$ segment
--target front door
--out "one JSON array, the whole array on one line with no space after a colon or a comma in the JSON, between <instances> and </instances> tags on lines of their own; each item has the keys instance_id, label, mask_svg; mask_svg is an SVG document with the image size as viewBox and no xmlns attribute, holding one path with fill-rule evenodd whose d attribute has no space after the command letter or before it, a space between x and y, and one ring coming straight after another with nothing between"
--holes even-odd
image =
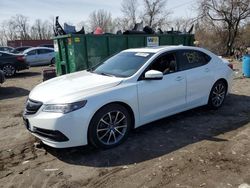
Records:
<instances>
[{"instance_id":1,"label":"front door","mask_svg":"<svg viewBox=\"0 0 250 188\"><path fill-rule=\"evenodd\" d=\"M140 115L141 124L147 123L173 114L183 110L186 104L186 79L185 72L178 72L178 65L174 51L171 53L165 54L156 59L149 67L147 70L156 70L160 71L164 73L163 80L144 80L142 74L142 79L139 80L137 86L138 92L138 96Z\"/></svg>"}]
</instances>

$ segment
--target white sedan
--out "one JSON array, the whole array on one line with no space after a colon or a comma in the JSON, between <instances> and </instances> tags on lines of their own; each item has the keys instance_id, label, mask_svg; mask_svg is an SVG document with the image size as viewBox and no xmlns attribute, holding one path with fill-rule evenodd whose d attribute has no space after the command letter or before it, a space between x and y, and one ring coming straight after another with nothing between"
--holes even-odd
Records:
<instances>
[{"instance_id":1,"label":"white sedan","mask_svg":"<svg viewBox=\"0 0 250 188\"><path fill-rule=\"evenodd\" d=\"M214 109L221 107L227 94L231 87L233 71L228 64L224 63L222 59L210 52L201 48L181 46L166 46L164 47L157 47L125 50L112 57L88 71L82 71L58 77L40 84L32 90L27 101L24 113L24 120L27 128L32 134L40 139L47 145L58 148L69 147L89 144L101 148L111 148L123 142L127 137L130 130L150 122L193 108L204 105L208 105Z\"/></svg>"}]
</instances>

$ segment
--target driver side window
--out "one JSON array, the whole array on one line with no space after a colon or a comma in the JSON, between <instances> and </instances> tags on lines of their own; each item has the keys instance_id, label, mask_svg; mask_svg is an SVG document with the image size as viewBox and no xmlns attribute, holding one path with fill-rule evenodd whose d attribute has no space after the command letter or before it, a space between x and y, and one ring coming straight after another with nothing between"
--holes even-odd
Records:
<instances>
[{"instance_id":1,"label":"driver side window","mask_svg":"<svg viewBox=\"0 0 250 188\"><path fill-rule=\"evenodd\" d=\"M162 72L165 76L165 74L172 73L177 71L177 66L176 57L175 53L169 53L162 55L159 57L150 65L149 70L156 70Z\"/></svg>"}]
</instances>

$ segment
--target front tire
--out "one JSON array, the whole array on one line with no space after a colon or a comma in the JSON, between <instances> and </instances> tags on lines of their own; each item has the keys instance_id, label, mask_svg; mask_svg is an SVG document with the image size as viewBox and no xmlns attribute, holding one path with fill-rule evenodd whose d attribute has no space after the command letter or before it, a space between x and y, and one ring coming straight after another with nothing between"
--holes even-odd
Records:
<instances>
[{"instance_id":1,"label":"front tire","mask_svg":"<svg viewBox=\"0 0 250 188\"><path fill-rule=\"evenodd\" d=\"M11 64L5 64L4 66L3 64L2 70L4 73L6 77L10 77L15 75L16 72L16 68Z\"/></svg>"},{"instance_id":2,"label":"front tire","mask_svg":"<svg viewBox=\"0 0 250 188\"><path fill-rule=\"evenodd\" d=\"M208 106L212 109L217 109L221 107L225 99L227 92L227 86L225 82L225 81L220 80L216 82L212 88L211 92L210 93L208 104Z\"/></svg>"},{"instance_id":3,"label":"front tire","mask_svg":"<svg viewBox=\"0 0 250 188\"><path fill-rule=\"evenodd\" d=\"M124 141L125 141L128 135L129 131L131 127L131 116L126 108L118 104L112 104L105 106L99 110L97 112L92 119L89 128L88 136L91 144L96 147L106 149L114 147L120 144Z\"/></svg>"}]
</instances>

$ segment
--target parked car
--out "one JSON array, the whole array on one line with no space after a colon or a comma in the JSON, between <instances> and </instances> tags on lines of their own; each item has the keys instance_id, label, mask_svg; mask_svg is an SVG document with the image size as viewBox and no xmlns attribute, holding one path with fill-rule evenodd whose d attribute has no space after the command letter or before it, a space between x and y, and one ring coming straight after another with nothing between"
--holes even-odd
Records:
<instances>
[{"instance_id":1,"label":"parked car","mask_svg":"<svg viewBox=\"0 0 250 188\"><path fill-rule=\"evenodd\" d=\"M15 54L22 53L26 50L30 48L32 48L32 46L22 46L18 47L11 51L13 53L17 53Z\"/></svg>"},{"instance_id":2,"label":"parked car","mask_svg":"<svg viewBox=\"0 0 250 188\"><path fill-rule=\"evenodd\" d=\"M15 49L14 48L6 46L1 46L0 49L0 51L7 52L11 52Z\"/></svg>"},{"instance_id":3,"label":"parked car","mask_svg":"<svg viewBox=\"0 0 250 188\"><path fill-rule=\"evenodd\" d=\"M26 61L30 64L30 66L44 65L53 64L55 63L55 53L53 48L41 47L33 47L35 48L30 48L24 51L23 53L25 56Z\"/></svg>"},{"instance_id":4,"label":"parked car","mask_svg":"<svg viewBox=\"0 0 250 188\"><path fill-rule=\"evenodd\" d=\"M30 68L29 67L29 65L25 60L24 55L19 54L15 54L7 52L0 52L0 69L4 72L6 77L10 77L12 76L17 72L15 71L19 71Z\"/></svg>"},{"instance_id":5,"label":"parked car","mask_svg":"<svg viewBox=\"0 0 250 188\"><path fill-rule=\"evenodd\" d=\"M58 148L69 147L90 144L97 147L104 148L111 148L123 142L127 137L130 130L159 119L187 110L203 105L207 105L214 109L221 107L231 87L233 70L217 56L209 51L201 48L181 46L168 46L166 47L158 47L135 49L128 49L117 54L95 67L87 71L83 71L61 76L44 82L35 87L31 92L27 101L24 113L24 118L26 126L32 134L42 140L46 144Z\"/></svg>"},{"instance_id":6,"label":"parked car","mask_svg":"<svg viewBox=\"0 0 250 188\"><path fill-rule=\"evenodd\" d=\"M1 69L0 72L0 84L4 83L5 82L5 78L4 73Z\"/></svg>"}]
</instances>

